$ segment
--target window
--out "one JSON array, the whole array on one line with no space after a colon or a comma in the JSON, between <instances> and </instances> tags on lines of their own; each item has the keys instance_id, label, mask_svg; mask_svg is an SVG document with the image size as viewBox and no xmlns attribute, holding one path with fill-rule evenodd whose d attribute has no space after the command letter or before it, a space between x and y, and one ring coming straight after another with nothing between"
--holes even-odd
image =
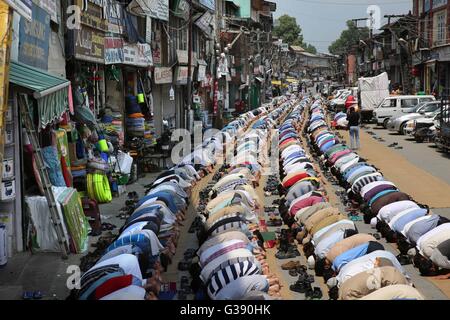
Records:
<instances>
[{"instance_id":1,"label":"window","mask_svg":"<svg viewBox=\"0 0 450 320\"><path fill-rule=\"evenodd\" d=\"M402 99L401 102L401 108L410 108L415 107L418 103L418 99Z\"/></svg>"},{"instance_id":2,"label":"window","mask_svg":"<svg viewBox=\"0 0 450 320\"><path fill-rule=\"evenodd\" d=\"M446 11L441 11L437 13L436 13L434 17L434 39L435 45L439 45L447 43L446 42L447 37L446 30Z\"/></svg>"},{"instance_id":3,"label":"window","mask_svg":"<svg viewBox=\"0 0 450 320\"><path fill-rule=\"evenodd\" d=\"M430 102L435 101L431 98L421 98L420 101L423 102Z\"/></svg>"},{"instance_id":4,"label":"window","mask_svg":"<svg viewBox=\"0 0 450 320\"><path fill-rule=\"evenodd\" d=\"M423 13L423 0L418 0L418 13L419 15Z\"/></svg>"},{"instance_id":5,"label":"window","mask_svg":"<svg viewBox=\"0 0 450 320\"><path fill-rule=\"evenodd\" d=\"M385 108L395 108L396 106L397 100L395 99L388 99L390 100L386 100L383 104L382 107Z\"/></svg>"}]
</instances>

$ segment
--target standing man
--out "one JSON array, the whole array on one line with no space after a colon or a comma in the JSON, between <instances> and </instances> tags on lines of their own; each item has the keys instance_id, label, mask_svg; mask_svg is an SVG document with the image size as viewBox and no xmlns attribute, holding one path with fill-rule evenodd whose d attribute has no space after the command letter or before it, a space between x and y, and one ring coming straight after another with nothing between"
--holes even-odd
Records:
<instances>
[{"instance_id":1,"label":"standing man","mask_svg":"<svg viewBox=\"0 0 450 320\"><path fill-rule=\"evenodd\" d=\"M359 127L360 120L360 116L358 112L356 112L355 107L351 107L347 115L348 126L350 135L351 147L351 149L356 150L360 148Z\"/></svg>"}]
</instances>

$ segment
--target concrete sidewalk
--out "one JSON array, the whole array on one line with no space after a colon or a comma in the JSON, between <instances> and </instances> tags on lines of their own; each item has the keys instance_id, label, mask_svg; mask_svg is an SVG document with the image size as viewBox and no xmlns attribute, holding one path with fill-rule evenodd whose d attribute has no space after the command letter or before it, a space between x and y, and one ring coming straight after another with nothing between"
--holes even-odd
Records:
<instances>
[{"instance_id":1,"label":"concrete sidewalk","mask_svg":"<svg viewBox=\"0 0 450 320\"><path fill-rule=\"evenodd\" d=\"M80 265L80 259L86 254L70 255L67 260L63 260L58 253L42 253L32 254L28 252L24 252L15 255L9 260L7 265L0 269L0 300L21 300L24 291L41 291L45 299L58 300L62 300L66 299L70 292L66 285L67 278L71 275L66 273L68 267L72 265ZM102 217L102 223L110 223L118 227L111 232L116 235L119 229L125 222L117 217L127 198L128 192L136 191L142 197L145 191L145 185L151 183L159 173L155 174L148 174L137 182L131 185L127 186L127 192L116 198L109 204L100 205L100 209ZM96 243L99 237L90 237L90 252L96 249L91 245Z\"/></svg>"}]
</instances>

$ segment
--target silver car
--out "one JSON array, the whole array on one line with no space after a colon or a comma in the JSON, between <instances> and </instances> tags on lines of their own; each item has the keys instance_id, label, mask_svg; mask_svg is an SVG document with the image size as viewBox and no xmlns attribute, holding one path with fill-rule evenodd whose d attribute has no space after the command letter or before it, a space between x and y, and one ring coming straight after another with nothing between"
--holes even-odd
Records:
<instances>
[{"instance_id":1,"label":"silver car","mask_svg":"<svg viewBox=\"0 0 450 320\"><path fill-rule=\"evenodd\" d=\"M389 131L397 132L403 135L405 134L405 129L407 125L408 121L413 120L431 115L440 109L440 102L429 102L423 103L418 105L412 113L407 113L401 116L389 120L387 127Z\"/></svg>"}]
</instances>

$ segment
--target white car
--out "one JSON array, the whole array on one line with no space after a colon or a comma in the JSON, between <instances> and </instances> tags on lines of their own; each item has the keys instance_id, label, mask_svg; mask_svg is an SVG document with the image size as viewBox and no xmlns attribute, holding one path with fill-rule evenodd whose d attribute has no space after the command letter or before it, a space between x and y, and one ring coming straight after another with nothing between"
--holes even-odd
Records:
<instances>
[{"instance_id":1,"label":"white car","mask_svg":"<svg viewBox=\"0 0 450 320\"><path fill-rule=\"evenodd\" d=\"M345 102L346 102L348 97L352 94L352 91L348 90L344 90L339 96L331 101L331 107L336 111L341 111L345 109Z\"/></svg>"},{"instance_id":2,"label":"white car","mask_svg":"<svg viewBox=\"0 0 450 320\"><path fill-rule=\"evenodd\" d=\"M425 128L430 128L439 124L440 114L440 110L433 113L423 117L411 120L410 120L406 123L405 130L405 134L411 136L415 136L415 133L419 130Z\"/></svg>"},{"instance_id":3,"label":"white car","mask_svg":"<svg viewBox=\"0 0 450 320\"><path fill-rule=\"evenodd\" d=\"M387 125L390 118L402 115L406 113L414 111L417 105L424 102L431 102L436 101L434 96L413 96L392 96L385 98L375 110L373 114L376 121L377 125L387 128Z\"/></svg>"},{"instance_id":4,"label":"white car","mask_svg":"<svg viewBox=\"0 0 450 320\"><path fill-rule=\"evenodd\" d=\"M419 104L413 112L409 113L405 113L405 114L395 118L393 117L388 121L387 128L389 131L398 132L401 134L405 134L405 128L409 120L413 120L424 117L432 115L440 109L440 102L431 102L427 103L423 103Z\"/></svg>"}]
</instances>

